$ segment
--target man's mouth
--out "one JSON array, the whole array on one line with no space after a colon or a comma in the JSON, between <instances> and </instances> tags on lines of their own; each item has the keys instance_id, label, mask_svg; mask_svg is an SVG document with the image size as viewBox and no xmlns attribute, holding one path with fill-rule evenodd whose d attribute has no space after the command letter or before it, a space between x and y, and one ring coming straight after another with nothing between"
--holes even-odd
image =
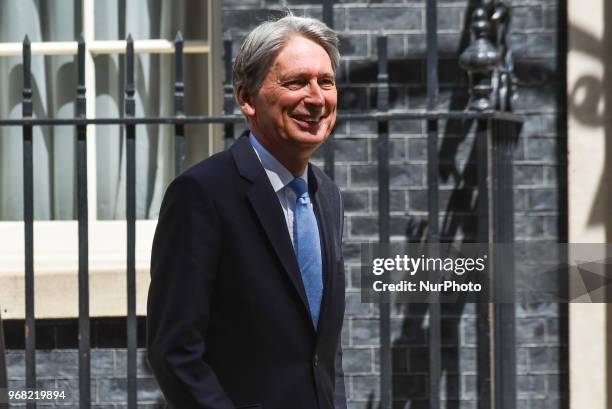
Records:
<instances>
[{"instance_id":1,"label":"man's mouth","mask_svg":"<svg viewBox=\"0 0 612 409\"><path fill-rule=\"evenodd\" d=\"M300 125L304 127L309 127L317 125L319 125L321 122L326 116L320 115L322 116L312 116L294 115L290 115L290 117Z\"/></svg>"}]
</instances>

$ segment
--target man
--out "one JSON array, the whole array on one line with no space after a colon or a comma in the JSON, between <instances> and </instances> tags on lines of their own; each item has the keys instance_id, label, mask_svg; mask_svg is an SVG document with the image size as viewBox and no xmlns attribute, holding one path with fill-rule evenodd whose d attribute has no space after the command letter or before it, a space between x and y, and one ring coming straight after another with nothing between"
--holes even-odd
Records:
<instances>
[{"instance_id":1,"label":"man","mask_svg":"<svg viewBox=\"0 0 612 409\"><path fill-rule=\"evenodd\" d=\"M230 149L201 162L177 178L168 189L162 205L152 251L151 280L148 302L148 358L164 395L173 409L223 409L246 408L285 409L346 409L341 358L340 338L344 309L344 274L341 244L343 213L339 190L318 168L308 163L311 154L327 139L335 123L337 99L335 75L339 60L337 35L320 21L290 15L273 22L267 22L254 29L245 40L234 63L234 92L251 132L237 141Z\"/></svg>"}]
</instances>

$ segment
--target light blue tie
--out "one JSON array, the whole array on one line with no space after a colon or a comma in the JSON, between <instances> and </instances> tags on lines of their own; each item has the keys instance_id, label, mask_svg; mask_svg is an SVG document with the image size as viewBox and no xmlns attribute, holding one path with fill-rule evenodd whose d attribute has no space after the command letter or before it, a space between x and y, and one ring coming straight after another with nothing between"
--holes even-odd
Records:
<instances>
[{"instance_id":1,"label":"light blue tie","mask_svg":"<svg viewBox=\"0 0 612 409\"><path fill-rule=\"evenodd\" d=\"M295 192L297 197L294 215L293 231L294 245L300 270L315 328L317 327L323 290L322 279L322 261L320 239L318 226L305 181L301 178L295 178L288 185Z\"/></svg>"}]
</instances>

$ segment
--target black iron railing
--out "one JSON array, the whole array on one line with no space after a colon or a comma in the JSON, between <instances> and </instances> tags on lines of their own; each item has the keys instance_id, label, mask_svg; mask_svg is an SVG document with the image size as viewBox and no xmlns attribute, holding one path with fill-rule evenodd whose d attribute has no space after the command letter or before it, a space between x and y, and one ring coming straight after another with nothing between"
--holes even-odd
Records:
<instances>
[{"instance_id":1,"label":"black iron railing","mask_svg":"<svg viewBox=\"0 0 612 409\"><path fill-rule=\"evenodd\" d=\"M8 380L7 373L5 352L4 337L4 333L1 315L1 309L0 312L0 391L7 390L8 386ZM8 402L3 402L2 398L4 394L0 392L0 409L8 409Z\"/></svg>"},{"instance_id":2,"label":"black iron railing","mask_svg":"<svg viewBox=\"0 0 612 409\"><path fill-rule=\"evenodd\" d=\"M506 52L493 54L504 38L489 32L491 24L507 24L509 17L502 16L501 2L494 2L485 7L475 9L474 40L461 58L471 77L472 111L437 111L438 75L436 0L426 0L427 56L427 111L389 111L389 90L387 65L387 40L384 35L377 38L378 70L377 83L378 99L376 112L339 114L339 119L348 121L373 120L378 122L378 203L379 242L388 244L390 237L389 122L399 120L418 120L426 122L427 136L428 242L439 243L439 156L438 147L439 125L442 120L463 120L476 122L478 198L478 241L491 242L513 242L512 153L522 118L502 110L508 108L511 91L511 63ZM183 170L185 159L185 124L224 124L225 139L229 142L234 138L234 124L243 120L241 116L235 115L231 85L231 41L225 41L225 99L223 116L184 116L183 39L179 32L175 40L175 116L159 117L135 117L134 54L133 39L128 35L125 57L126 80L123 116L116 118L87 118L85 92L85 42L80 38L77 53L78 79L75 119L32 118L31 61L30 43L26 35L23 45L23 95L21 119L0 119L0 126L20 126L23 131L25 262L25 312L26 388L36 388L33 239L33 180L32 127L37 126L74 126L77 131L77 188L79 245L79 407L91 408L91 395L88 240L87 165L87 125L120 125L125 127L127 143L126 223L127 227L127 374L128 408L135 409L137 405L136 370L137 337L135 267L135 161L135 128L145 124L170 124L174 126L176 175ZM478 305L478 408L514 409L516 405L514 321L513 305ZM442 360L441 353L440 304L434 303L428 305L429 381L429 408L440 409L439 393ZM393 406L390 309L388 302L380 304L380 333L381 409L389 409ZM334 178L334 135L324 145L324 170ZM496 277L513 280L508 261L495 260ZM333 27L333 0L323 0L323 16L327 24ZM3 349L0 341L0 389L3 381ZM507 283L495 282L496 288L509 288ZM28 408L35 407L35 403L28 403Z\"/></svg>"}]
</instances>

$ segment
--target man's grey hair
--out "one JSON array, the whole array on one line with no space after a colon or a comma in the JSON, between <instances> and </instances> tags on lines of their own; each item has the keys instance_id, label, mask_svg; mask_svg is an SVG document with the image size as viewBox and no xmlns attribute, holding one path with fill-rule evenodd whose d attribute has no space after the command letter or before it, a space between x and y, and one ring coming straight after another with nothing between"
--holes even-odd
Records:
<instances>
[{"instance_id":1,"label":"man's grey hair","mask_svg":"<svg viewBox=\"0 0 612 409\"><path fill-rule=\"evenodd\" d=\"M242 86L249 95L255 95L259 90L272 64L274 59L290 38L295 35L300 35L320 45L327 52L335 75L340 59L340 54L338 48L338 37L335 31L317 19L300 17L289 14L277 20L264 22L251 31L243 42L233 65L233 77L234 93Z\"/></svg>"}]
</instances>

